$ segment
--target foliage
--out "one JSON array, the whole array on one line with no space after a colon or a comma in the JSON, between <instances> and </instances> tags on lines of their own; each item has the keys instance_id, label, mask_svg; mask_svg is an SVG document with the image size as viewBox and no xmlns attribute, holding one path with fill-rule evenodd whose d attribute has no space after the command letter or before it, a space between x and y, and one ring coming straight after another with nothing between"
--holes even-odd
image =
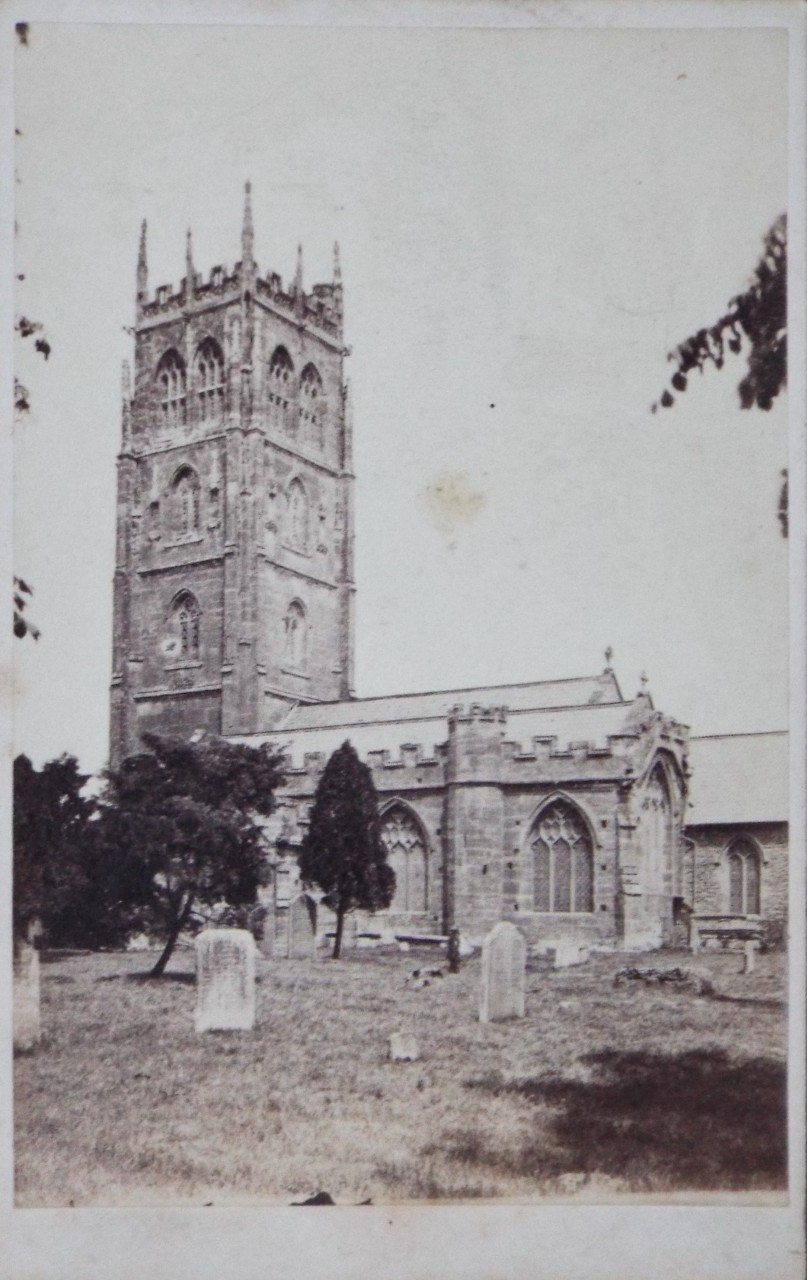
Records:
<instances>
[{"instance_id":1,"label":"foliage","mask_svg":"<svg viewBox=\"0 0 808 1280\"><path fill-rule=\"evenodd\" d=\"M64 755L36 770L26 755L17 756L13 765L13 919L15 934L22 937L38 925L48 941L92 946L98 935L91 926L87 935L85 911L103 889L94 875L94 833L95 801L81 794L89 776L80 773L75 757ZM104 933L103 921L97 927Z\"/></svg>"},{"instance_id":2,"label":"foliage","mask_svg":"<svg viewBox=\"0 0 808 1280\"><path fill-rule=\"evenodd\" d=\"M281 780L280 757L267 745L255 748L208 736L185 742L144 734L149 751L126 759L117 771L108 771L102 814L103 843L119 866L122 889L142 926L160 929L167 943L151 974L156 977L163 973L182 930L193 924L195 910L224 900L234 908L253 903L266 866L266 850L256 816L268 816L274 808L274 793Z\"/></svg>"},{"instance_id":3,"label":"foliage","mask_svg":"<svg viewBox=\"0 0 808 1280\"><path fill-rule=\"evenodd\" d=\"M33 595L32 588L21 578L14 575L13 588L14 618L13 624L14 634L17 638L22 638L29 633L35 640L39 638L41 632L24 613L28 602L26 598Z\"/></svg>"},{"instance_id":4,"label":"foliage","mask_svg":"<svg viewBox=\"0 0 808 1280\"><path fill-rule=\"evenodd\" d=\"M709 361L719 370L723 367L726 349L733 354L740 354L744 336L748 341L747 372L738 385L741 408L748 409L755 405L767 412L787 382L787 221L784 213L774 223L765 237L763 253L751 283L745 292L732 299L725 314L710 328L703 328L680 344L667 358L677 365L670 382L673 390L665 389L658 404L667 409L675 403L674 392L685 392L689 374L697 368L701 373ZM652 413L659 405L653 404Z\"/></svg>"},{"instance_id":5,"label":"foliage","mask_svg":"<svg viewBox=\"0 0 808 1280\"><path fill-rule=\"evenodd\" d=\"M381 840L377 796L370 769L360 761L350 742L346 741L329 759L317 786L309 827L299 859L301 879L305 886L317 886L325 893L325 903L335 911L337 920L333 957L339 959L345 914L354 909L373 910L388 907L395 891L395 874L387 862L386 850Z\"/></svg>"}]
</instances>

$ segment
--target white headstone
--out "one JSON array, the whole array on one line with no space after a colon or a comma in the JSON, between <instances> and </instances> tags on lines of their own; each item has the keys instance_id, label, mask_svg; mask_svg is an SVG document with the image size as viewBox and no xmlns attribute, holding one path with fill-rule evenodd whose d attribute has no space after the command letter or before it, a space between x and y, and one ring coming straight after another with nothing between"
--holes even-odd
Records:
<instances>
[{"instance_id":1,"label":"white headstone","mask_svg":"<svg viewBox=\"0 0 808 1280\"><path fill-rule=\"evenodd\" d=\"M287 914L287 957L293 959L313 959L315 955L316 942L315 919L313 915L314 905L307 895L300 895L290 904Z\"/></svg>"},{"instance_id":2,"label":"white headstone","mask_svg":"<svg viewBox=\"0 0 808 1280\"><path fill-rule=\"evenodd\" d=\"M575 942L564 940L555 944L554 951L554 968L559 969L573 966L587 962L589 958L589 953L588 949Z\"/></svg>"},{"instance_id":3,"label":"white headstone","mask_svg":"<svg viewBox=\"0 0 808 1280\"><path fill-rule=\"evenodd\" d=\"M252 1030L255 1020L255 973L256 949L253 937L249 931L235 928L205 929L196 939L197 999L195 1026L197 1033L212 1030Z\"/></svg>"},{"instance_id":4,"label":"white headstone","mask_svg":"<svg viewBox=\"0 0 808 1280\"><path fill-rule=\"evenodd\" d=\"M41 1036L40 1019L40 953L28 942L16 942L14 949L13 976L13 1048L26 1053L38 1044Z\"/></svg>"},{"instance_id":5,"label":"white headstone","mask_svg":"<svg viewBox=\"0 0 808 1280\"><path fill-rule=\"evenodd\" d=\"M416 1061L420 1057L416 1038L413 1033L397 1032L390 1036L390 1061Z\"/></svg>"},{"instance_id":6,"label":"white headstone","mask_svg":"<svg viewBox=\"0 0 808 1280\"><path fill-rule=\"evenodd\" d=\"M480 999L480 1021L484 1022L525 1017L525 984L526 942L520 931L512 923L500 922L492 929L483 942L482 955L482 977Z\"/></svg>"}]
</instances>

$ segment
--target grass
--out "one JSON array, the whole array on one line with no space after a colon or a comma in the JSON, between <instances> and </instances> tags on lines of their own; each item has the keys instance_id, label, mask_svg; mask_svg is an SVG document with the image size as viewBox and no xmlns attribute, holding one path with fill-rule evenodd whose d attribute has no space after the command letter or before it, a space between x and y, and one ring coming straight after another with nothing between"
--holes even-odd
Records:
<instances>
[{"instance_id":1,"label":"grass","mask_svg":"<svg viewBox=\"0 0 808 1280\"><path fill-rule=\"evenodd\" d=\"M479 960L419 991L404 985L405 977L424 960L411 953L355 952L341 962L259 961L258 1016L254 1033L194 1033L193 954L181 951L161 981L136 981L150 965L147 955L111 954L46 957L42 969L43 1044L15 1061L16 1198L20 1206L292 1203L323 1189L339 1204L503 1198L526 1202L553 1195L605 1199L624 1194L765 1193L785 1189L785 1024L783 955L759 956L755 972L742 978L739 955L700 955L717 988L714 999L633 983L615 989L612 978L627 956L597 956L580 968L554 973L536 960L528 968L527 1017L514 1023L478 1023ZM415 1032L423 1056L415 1063L388 1062L388 1037L397 1029ZM689 963L669 955L643 958L649 964Z\"/></svg>"}]
</instances>

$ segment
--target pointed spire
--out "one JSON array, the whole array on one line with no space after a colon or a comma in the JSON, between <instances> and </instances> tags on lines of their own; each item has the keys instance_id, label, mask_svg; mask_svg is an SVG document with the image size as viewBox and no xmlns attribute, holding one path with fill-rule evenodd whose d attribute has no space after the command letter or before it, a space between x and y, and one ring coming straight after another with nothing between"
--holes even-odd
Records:
<instances>
[{"instance_id":1,"label":"pointed spire","mask_svg":"<svg viewBox=\"0 0 808 1280\"><path fill-rule=\"evenodd\" d=\"M254 261L253 253L254 247L254 236L251 197L251 183L247 180L244 191L244 205L242 231L242 260L243 268L252 268Z\"/></svg>"},{"instance_id":2,"label":"pointed spire","mask_svg":"<svg viewBox=\"0 0 808 1280\"><path fill-rule=\"evenodd\" d=\"M121 422L122 444L123 449L127 449L131 443L131 401L132 395L130 365L125 359L122 364L121 383Z\"/></svg>"},{"instance_id":3,"label":"pointed spire","mask_svg":"<svg viewBox=\"0 0 808 1280\"><path fill-rule=\"evenodd\" d=\"M189 296L193 295L195 284L195 274L193 260L192 235L191 229L189 227L186 234L186 261L185 288L186 292Z\"/></svg>"},{"instance_id":4,"label":"pointed spire","mask_svg":"<svg viewBox=\"0 0 808 1280\"><path fill-rule=\"evenodd\" d=\"M147 243L147 223L145 219L141 223L141 228L137 267L137 294L138 302L142 304L146 299L148 288Z\"/></svg>"},{"instance_id":5,"label":"pointed spire","mask_svg":"<svg viewBox=\"0 0 808 1280\"><path fill-rule=\"evenodd\" d=\"M649 679L647 673L643 671L640 677L640 685L639 696L647 696Z\"/></svg>"},{"instance_id":6,"label":"pointed spire","mask_svg":"<svg viewBox=\"0 0 808 1280\"><path fill-rule=\"evenodd\" d=\"M333 278L333 282L335 286L341 285L342 280L341 269L339 242L335 240L334 247L334 257Z\"/></svg>"},{"instance_id":7,"label":"pointed spire","mask_svg":"<svg viewBox=\"0 0 808 1280\"><path fill-rule=\"evenodd\" d=\"M293 289L294 293L303 293L303 256L302 245L298 243L296 266Z\"/></svg>"}]
</instances>

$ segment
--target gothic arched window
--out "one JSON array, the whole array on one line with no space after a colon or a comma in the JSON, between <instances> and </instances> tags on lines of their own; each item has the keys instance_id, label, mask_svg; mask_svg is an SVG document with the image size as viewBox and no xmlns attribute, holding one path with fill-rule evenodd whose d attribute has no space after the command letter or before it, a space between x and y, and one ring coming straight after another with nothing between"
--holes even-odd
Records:
<instances>
[{"instance_id":1,"label":"gothic arched window","mask_svg":"<svg viewBox=\"0 0 808 1280\"><path fill-rule=\"evenodd\" d=\"M292 409L294 393L294 367L290 355L284 346L277 346L271 357L269 367L269 387L270 423L281 428L295 424Z\"/></svg>"},{"instance_id":2,"label":"gothic arched window","mask_svg":"<svg viewBox=\"0 0 808 1280\"><path fill-rule=\"evenodd\" d=\"M761 907L761 862L759 850L752 840L747 837L741 836L732 841L727 851L729 912L734 915L759 915Z\"/></svg>"},{"instance_id":3,"label":"gothic arched window","mask_svg":"<svg viewBox=\"0 0 808 1280\"><path fill-rule=\"evenodd\" d=\"M184 363L176 349L171 349L163 355L158 365L157 374L163 425L172 426L184 424L186 420L186 371Z\"/></svg>"},{"instance_id":4,"label":"gothic arched window","mask_svg":"<svg viewBox=\"0 0 808 1280\"><path fill-rule=\"evenodd\" d=\"M310 363L303 370L300 381L300 394L299 415L306 435L311 442L318 445L322 446L322 397L323 387L322 380L318 371L314 365Z\"/></svg>"},{"instance_id":5,"label":"gothic arched window","mask_svg":"<svg viewBox=\"0 0 808 1280\"><path fill-rule=\"evenodd\" d=\"M285 661L288 666L296 670L304 670L306 658L306 612L300 601L294 599L289 606L284 621L284 649Z\"/></svg>"},{"instance_id":6,"label":"gothic arched window","mask_svg":"<svg viewBox=\"0 0 808 1280\"><path fill-rule=\"evenodd\" d=\"M650 775L641 804L643 831L643 843L645 855L645 881L650 890L657 891L661 889L666 871L669 867L672 835L672 817L670 795L662 766L657 764Z\"/></svg>"},{"instance_id":7,"label":"gothic arched window","mask_svg":"<svg viewBox=\"0 0 808 1280\"><path fill-rule=\"evenodd\" d=\"M388 862L395 874L396 880L395 892L391 905L393 911L423 912L428 909L427 849L425 837L419 824L412 813L402 804L395 804L384 814L381 824L381 839L387 852Z\"/></svg>"},{"instance_id":8,"label":"gothic arched window","mask_svg":"<svg viewBox=\"0 0 808 1280\"><path fill-rule=\"evenodd\" d=\"M199 532L199 481L196 473L190 466L185 466L177 472L172 483L175 530L179 537L191 537Z\"/></svg>"},{"instance_id":9,"label":"gothic arched window","mask_svg":"<svg viewBox=\"0 0 808 1280\"><path fill-rule=\"evenodd\" d=\"M200 420L205 421L217 421L222 417L224 408L224 359L218 343L213 338L206 338L199 348L196 357L197 376L198 382L197 389Z\"/></svg>"},{"instance_id":10,"label":"gothic arched window","mask_svg":"<svg viewBox=\"0 0 808 1280\"><path fill-rule=\"evenodd\" d=\"M549 805L539 816L535 824L531 848L534 859L534 909L539 912L593 912L593 849L588 827L580 813L569 802L558 800Z\"/></svg>"},{"instance_id":11,"label":"gothic arched window","mask_svg":"<svg viewBox=\"0 0 808 1280\"><path fill-rule=\"evenodd\" d=\"M174 630L179 639L179 654L182 658L197 659L199 655L199 623L200 613L197 601L191 592L185 591L175 598L173 606L173 616Z\"/></svg>"},{"instance_id":12,"label":"gothic arched window","mask_svg":"<svg viewBox=\"0 0 808 1280\"><path fill-rule=\"evenodd\" d=\"M296 550L305 552L308 548L309 530L309 506L307 494L302 481L296 477L291 482L287 491L288 520L287 525L287 540L289 545Z\"/></svg>"}]
</instances>

